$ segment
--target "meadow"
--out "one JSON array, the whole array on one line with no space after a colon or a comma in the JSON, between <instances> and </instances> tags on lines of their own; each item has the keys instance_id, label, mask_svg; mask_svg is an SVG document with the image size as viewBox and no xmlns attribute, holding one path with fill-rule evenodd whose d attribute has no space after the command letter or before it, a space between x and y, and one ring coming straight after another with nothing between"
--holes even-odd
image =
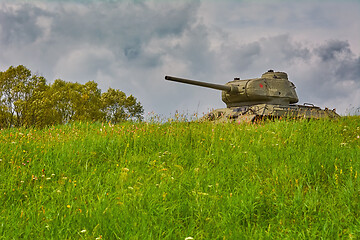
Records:
<instances>
[{"instance_id":1,"label":"meadow","mask_svg":"<svg viewBox=\"0 0 360 240\"><path fill-rule=\"evenodd\" d=\"M19 128L0 130L0 239L315 239L359 239L360 233L360 117L354 116L332 120L268 121L255 124L221 124L174 121L163 123L150 122L136 123L126 122L118 125L80 122L41 129L31 128Z\"/></svg>"}]
</instances>

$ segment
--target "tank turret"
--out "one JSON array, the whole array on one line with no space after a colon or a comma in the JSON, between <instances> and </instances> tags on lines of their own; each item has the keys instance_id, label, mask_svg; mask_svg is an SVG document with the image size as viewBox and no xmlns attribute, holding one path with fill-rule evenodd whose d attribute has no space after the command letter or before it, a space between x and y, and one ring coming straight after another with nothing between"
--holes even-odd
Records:
<instances>
[{"instance_id":1,"label":"tank turret","mask_svg":"<svg viewBox=\"0 0 360 240\"><path fill-rule=\"evenodd\" d=\"M311 104L306 105L293 105L299 100L295 90L295 86L288 78L287 74L283 72L276 72L269 70L259 78L240 80L240 78L235 78L223 85L204 82L169 76L165 76L166 80L184 83L204 87L210 88L222 91L222 100L228 108L215 110L208 115L208 118L215 119L233 119L246 118L247 122L250 115L254 117L261 117L268 116L277 117L286 115L291 116L300 116L308 118L329 116L332 117L337 117L335 110L321 109Z\"/></svg>"},{"instance_id":2,"label":"tank turret","mask_svg":"<svg viewBox=\"0 0 360 240\"><path fill-rule=\"evenodd\" d=\"M280 72L274 72L271 70L263 74L261 78L241 80L238 77L224 85L215 84L168 76L165 77L166 80L174 81L205 87L222 90L222 101L229 107L238 107L258 104L261 103L278 104L287 105L298 102L298 98L295 89L295 85L289 81L286 73Z\"/></svg>"}]
</instances>

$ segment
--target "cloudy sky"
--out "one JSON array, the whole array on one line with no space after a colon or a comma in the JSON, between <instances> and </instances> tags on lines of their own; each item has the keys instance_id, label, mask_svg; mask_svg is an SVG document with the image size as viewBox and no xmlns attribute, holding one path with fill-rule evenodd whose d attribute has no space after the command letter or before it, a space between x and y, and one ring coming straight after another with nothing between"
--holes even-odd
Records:
<instances>
[{"instance_id":1,"label":"cloudy sky","mask_svg":"<svg viewBox=\"0 0 360 240\"><path fill-rule=\"evenodd\" d=\"M288 1L272 0L266 1L216 0L182 1L169 0L137 1L107 0L109 1L71 0L64 1L56 0L13 1L0 0L0 70L4 71L10 66L24 65L32 71L45 77L50 83L59 78L67 81L84 83L93 79L104 92L110 87L122 90L127 94L133 94L144 106L146 113L152 112L168 118L177 111L189 114L206 112L213 108L225 107L219 91L164 81L164 75L171 75L216 83L225 83L235 77L246 78L256 78L269 69L287 72L291 81L296 85L300 103L308 102L323 107L336 108L339 113L346 114L360 106L360 0L320 0Z\"/></svg>"}]
</instances>

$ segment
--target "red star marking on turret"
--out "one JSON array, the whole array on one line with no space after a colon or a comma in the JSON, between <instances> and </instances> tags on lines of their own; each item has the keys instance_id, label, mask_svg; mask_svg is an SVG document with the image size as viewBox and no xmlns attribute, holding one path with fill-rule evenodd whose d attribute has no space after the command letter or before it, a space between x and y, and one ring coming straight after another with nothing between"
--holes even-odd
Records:
<instances>
[{"instance_id":1,"label":"red star marking on turret","mask_svg":"<svg viewBox=\"0 0 360 240\"><path fill-rule=\"evenodd\" d=\"M259 84L260 88L263 88L263 85L261 84Z\"/></svg>"}]
</instances>

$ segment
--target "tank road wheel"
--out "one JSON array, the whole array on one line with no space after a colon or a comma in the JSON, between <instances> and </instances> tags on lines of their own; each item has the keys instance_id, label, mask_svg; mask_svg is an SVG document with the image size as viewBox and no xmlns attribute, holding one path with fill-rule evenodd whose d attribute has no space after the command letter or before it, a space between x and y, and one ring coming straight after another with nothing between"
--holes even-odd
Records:
<instances>
[{"instance_id":1,"label":"tank road wheel","mask_svg":"<svg viewBox=\"0 0 360 240\"><path fill-rule=\"evenodd\" d=\"M254 123L258 123L263 122L266 118L266 116L256 115L256 117L251 121Z\"/></svg>"}]
</instances>

